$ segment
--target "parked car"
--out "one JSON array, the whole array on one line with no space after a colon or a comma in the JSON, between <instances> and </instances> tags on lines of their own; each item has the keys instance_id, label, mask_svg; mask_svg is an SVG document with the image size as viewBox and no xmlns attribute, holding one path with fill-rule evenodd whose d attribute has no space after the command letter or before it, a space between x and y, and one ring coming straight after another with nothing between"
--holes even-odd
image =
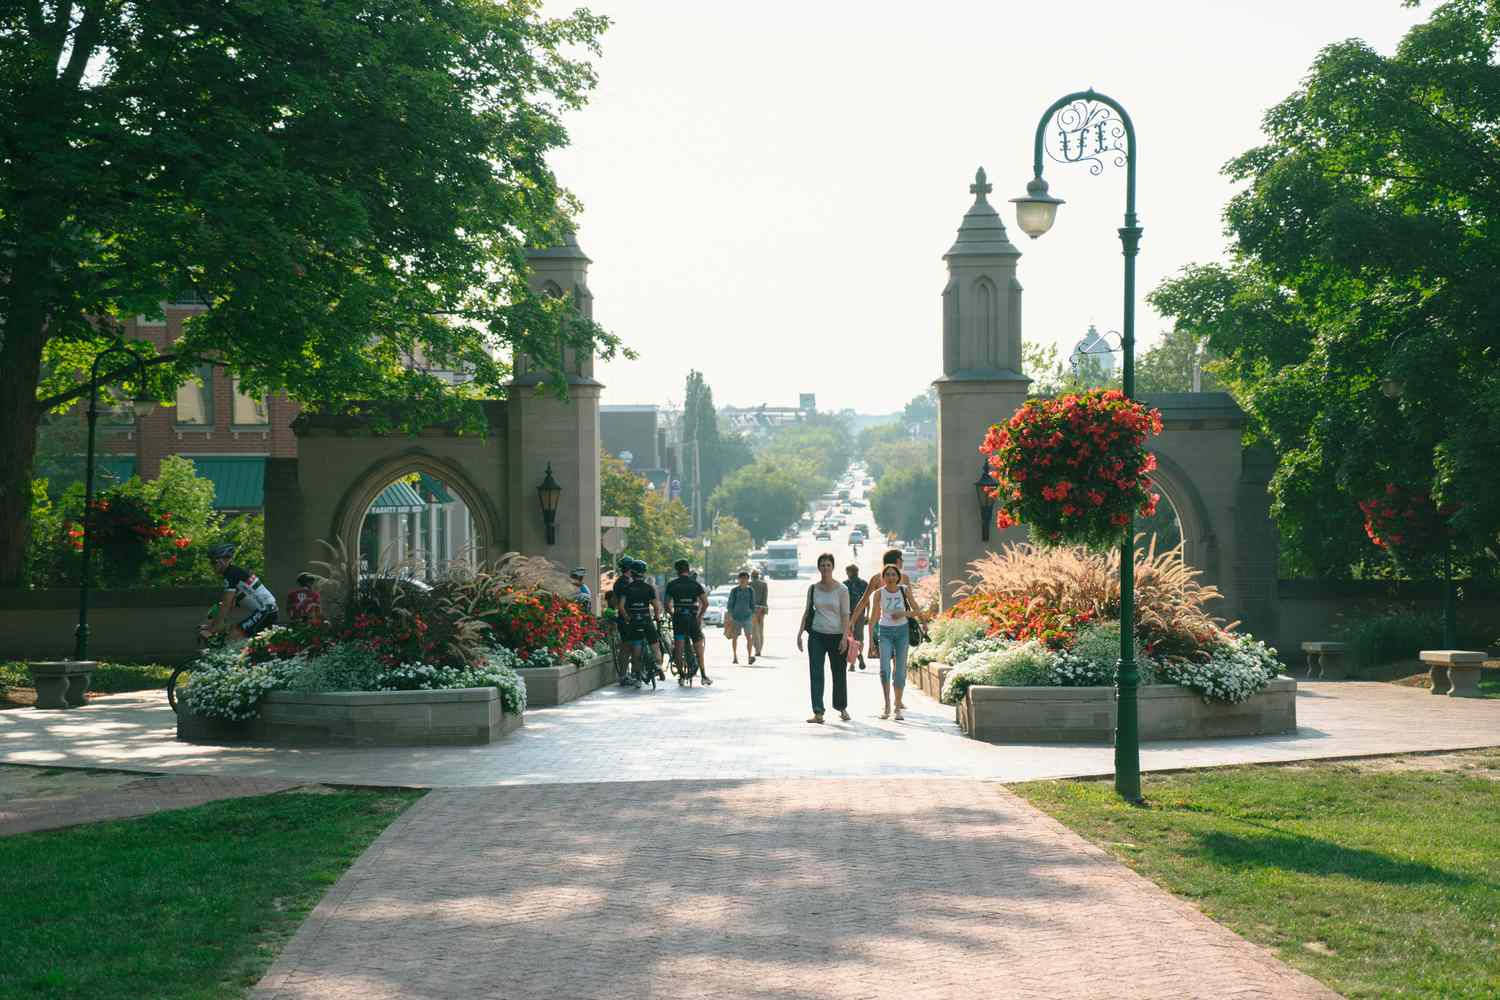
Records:
<instances>
[{"instance_id":1,"label":"parked car","mask_svg":"<svg viewBox=\"0 0 1500 1000\"><path fill-rule=\"evenodd\" d=\"M815 531L813 535L814 540L823 541L831 541L831 532L826 528L821 528L821 527Z\"/></svg>"},{"instance_id":2,"label":"parked car","mask_svg":"<svg viewBox=\"0 0 1500 1000\"><path fill-rule=\"evenodd\" d=\"M709 603L703 614L703 624L708 625L723 626L727 605L727 596L715 594L709 596Z\"/></svg>"}]
</instances>

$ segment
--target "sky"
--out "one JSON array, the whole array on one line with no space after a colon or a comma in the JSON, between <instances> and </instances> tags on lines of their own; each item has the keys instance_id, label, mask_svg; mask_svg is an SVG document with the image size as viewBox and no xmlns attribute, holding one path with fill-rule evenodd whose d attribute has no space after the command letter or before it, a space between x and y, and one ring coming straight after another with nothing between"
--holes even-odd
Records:
<instances>
[{"instance_id":1,"label":"sky","mask_svg":"<svg viewBox=\"0 0 1500 1000\"><path fill-rule=\"evenodd\" d=\"M1139 146L1138 350L1148 348L1168 325L1144 303L1149 290L1190 263L1221 259L1226 245L1220 213L1235 187L1219 172L1225 161L1260 143L1263 113L1295 90L1321 47L1354 36L1387 53L1433 6L1408 10L1397 0L1083 0L1051 4L930 0L926 4L817 0L728 3L721 0L566 0L546 8L559 15L582 3L613 21L596 64L600 83L588 107L565 118L572 144L552 157L554 172L584 205L577 238L590 257L595 318L641 355L600 364L605 404L680 403L687 371L701 369L720 405L795 405L800 392L815 392L819 409L891 413L941 375L940 295L947 277L942 258L973 198L967 189L982 164L1012 240L1022 251L1023 336L1069 351L1091 323L1115 331L1121 325L1123 171L1047 164L1052 193L1066 200L1053 231L1034 243L1017 229L1008 199L1025 193L1036 121L1053 99L1090 86L1121 101L1135 121Z\"/></svg>"}]
</instances>

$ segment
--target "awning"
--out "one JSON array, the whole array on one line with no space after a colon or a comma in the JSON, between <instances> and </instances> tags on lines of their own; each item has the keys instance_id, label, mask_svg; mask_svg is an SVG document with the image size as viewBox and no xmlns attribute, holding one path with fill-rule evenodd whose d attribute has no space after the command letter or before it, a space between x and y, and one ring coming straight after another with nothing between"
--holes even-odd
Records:
<instances>
[{"instance_id":1,"label":"awning","mask_svg":"<svg viewBox=\"0 0 1500 1000\"><path fill-rule=\"evenodd\" d=\"M380 493L372 504L367 513L372 514L416 513L424 511L427 506L414 487L406 481L397 481L388 486Z\"/></svg>"},{"instance_id":2,"label":"awning","mask_svg":"<svg viewBox=\"0 0 1500 1000\"><path fill-rule=\"evenodd\" d=\"M260 510L264 504L264 482L266 456L231 456L197 457L189 455L198 475L213 481L215 490L213 505L218 510Z\"/></svg>"},{"instance_id":3,"label":"awning","mask_svg":"<svg viewBox=\"0 0 1500 1000\"><path fill-rule=\"evenodd\" d=\"M441 481L425 473L419 473L419 479L418 490L421 497L426 498L431 497L439 504L447 504L454 500Z\"/></svg>"}]
</instances>

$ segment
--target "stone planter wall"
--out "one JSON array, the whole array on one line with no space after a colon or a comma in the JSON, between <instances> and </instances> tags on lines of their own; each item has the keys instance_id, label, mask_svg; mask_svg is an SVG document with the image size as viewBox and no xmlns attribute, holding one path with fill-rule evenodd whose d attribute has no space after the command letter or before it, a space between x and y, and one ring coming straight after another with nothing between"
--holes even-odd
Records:
<instances>
[{"instance_id":1,"label":"stone planter wall","mask_svg":"<svg viewBox=\"0 0 1500 1000\"><path fill-rule=\"evenodd\" d=\"M554 706L578 699L601 687L614 683L616 679L613 655L606 654L581 664L570 663L554 667L518 669L517 673L524 679L527 691L527 705L534 708Z\"/></svg>"},{"instance_id":2,"label":"stone planter wall","mask_svg":"<svg viewBox=\"0 0 1500 1000\"><path fill-rule=\"evenodd\" d=\"M496 687L428 691L296 693L282 691L270 692L261 703L259 717L242 723L198 717L184 711L178 714L177 739L192 742L248 741L261 743L349 747L482 745L502 738L522 726L522 716L504 713Z\"/></svg>"},{"instance_id":3,"label":"stone planter wall","mask_svg":"<svg viewBox=\"0 0 1500 1000\"><path fill-rule=\"evenodd\" d=\"M1107 687L1013 687L973 686L958 708L958 721L965 734L975 739L995 743L1080 742L1112 742L1115 725L1115 690ZM1140 737L1144 740L1220 738L1293 732L1296 728L1296 681L1280 676L1258 694L1237 705L1205 701L1200 695L1176 685L1145 685L1138 690Z\"/></svg>"}]
</instances>

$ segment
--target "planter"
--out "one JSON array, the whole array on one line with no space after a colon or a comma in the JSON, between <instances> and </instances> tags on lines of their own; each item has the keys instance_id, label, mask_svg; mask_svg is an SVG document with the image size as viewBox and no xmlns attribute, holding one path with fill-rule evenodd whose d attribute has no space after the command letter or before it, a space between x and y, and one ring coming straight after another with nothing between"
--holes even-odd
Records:
<instances>
[{"instance_id":1,"label":"planter","mask_svg":"<svg viewBox=\"0 0 1500 1000\"><path fill-rule=\"evenodd\" d=\"M614 683L616 679L613 655L605 654L580 664L569 663L553 667L520 669L516 671L523 679L526 685L528 707L540 708L559 705L578 699L600 688Z\"/></svg>"},{"instance_id":2,"label":"planter","mask_svg":"<svg viewBox=\"0 0 1500 1000\"><path fill-rule=\"evenodd\" d=\"M98 661L77 661L69 660L36 662L29 664L29 670L36 693L35 707L39 709L65 709L82 705L93 673Z\"/></svg>"},{"instance_id":3,"label":"planter","mask_svg":"<svg viewBox=\"0 0 1500 1000\"><path fill-rule=\"evenodd\" d=\"M1116 693L1114 687L1019 687L971 686L958 709L958 721L966 736L991 743L1085 742L1112 743L1116 720ZM1280 676L1251 698L1236 704L1205 701L1200 695L1178 685L1145 685L1138 689L1139 732L1141 740L1206 739L1283 733L1296 731L1296 681Z\"/></svg>"},{"instance_id":4,"label":"planter","mask_svg":"<svg viewBox=\"0 0 1500 1000\"><path fill-rule=\"evenodd\" d=\"M178 717L178 739L190 742L243 741L284 745L363 747L483 745L503 738L522 725L522 716L504 713L496 687L425 691L300 693L274 690L261 701L259 717L240 724L181 713Z\"/></svg>"}]
</instances>

